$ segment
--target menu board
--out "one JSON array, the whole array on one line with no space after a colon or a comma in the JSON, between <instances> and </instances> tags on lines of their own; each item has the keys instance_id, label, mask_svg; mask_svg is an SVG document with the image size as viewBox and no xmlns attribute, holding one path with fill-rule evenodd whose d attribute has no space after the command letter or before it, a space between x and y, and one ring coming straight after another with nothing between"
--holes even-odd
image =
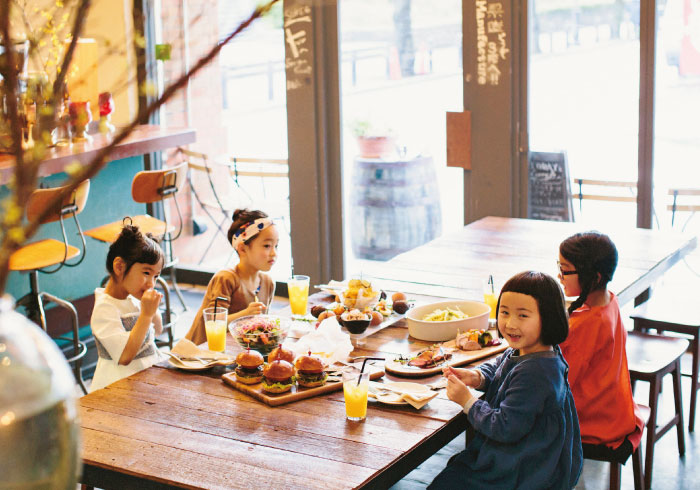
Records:
<instances>
[{"instance_id":1,"label":"menu board","mask_svg":"<svg viewBox=\"0 0 700 490\"><path fill-rule=\"evenodd\" d=\"M555 221L573 221L573 215L569 171L565 152L552 153L548 152L530 152L528 166L528 218Z\"/></svg>"}]
</instances>

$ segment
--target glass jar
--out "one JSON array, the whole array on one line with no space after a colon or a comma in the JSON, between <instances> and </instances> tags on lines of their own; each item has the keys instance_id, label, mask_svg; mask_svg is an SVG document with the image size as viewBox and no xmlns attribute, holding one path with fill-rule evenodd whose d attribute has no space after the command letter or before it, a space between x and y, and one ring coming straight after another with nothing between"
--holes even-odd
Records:
<instances>
[{"instance_id":1,"label":"glass jar","mask_svg":"<svg viewBox=\"0 0 700 490\"><path fill-rule=\"evenodd\" d=\"M81 469L80 450L80 435L74 378L64 356L48 335L35 324L14 310L12 301L8 295L0 299L0 488L41 489L75 489Z\"/></svg>"}]
</instances>

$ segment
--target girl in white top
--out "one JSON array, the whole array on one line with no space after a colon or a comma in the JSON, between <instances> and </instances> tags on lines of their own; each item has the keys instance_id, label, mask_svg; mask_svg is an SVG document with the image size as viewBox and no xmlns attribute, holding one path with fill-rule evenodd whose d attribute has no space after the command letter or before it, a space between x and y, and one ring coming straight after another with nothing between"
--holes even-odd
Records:
<instances>
[{"instance_id":1,"label":"girl in white top","mask_svg":"<svg viewBox=\"0 0 700 490\"><path fill-rule=\"evenodd\" d=\"M100 389L116 381L149 367L164 358L155 345L154 337L162 332L162 322L158 308L162 295L153 288L163 266L164 258L162 250L149 234L143 235L137 226L125 225L116 241L109 248L106 265L110 277L105 287L95 289L95 304L91 319L91 324L98 352L98 362L91 386L91 392Z\"/></svg>"}]
</instances>

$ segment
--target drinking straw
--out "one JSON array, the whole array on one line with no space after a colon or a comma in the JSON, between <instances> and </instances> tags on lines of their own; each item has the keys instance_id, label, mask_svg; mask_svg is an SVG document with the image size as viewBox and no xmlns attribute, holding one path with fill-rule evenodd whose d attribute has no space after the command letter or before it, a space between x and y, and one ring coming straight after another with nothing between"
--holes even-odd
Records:
<instances>
[{"instance_id":1,"label":"drinking straw","mask_svg":"<svg viewBox=\"0 0 700 490\"><path fill-rule=\"evenodd\" d=\"M258 286L254 294L254 300L255 302L259 302L257 294L259 293L261 285L258 285Z\"/></svg>"},{"instance_id":2,"label":"drinking straw","mask_svg":"<svg viewBox=\"0 0 700 490\"><path fill-rule=\"evenodd\" d=\"M358 376L358 380L357 385L359 386L361 379L361 375L363 374L367 360L379 360L383 361L385 360L384 358L372 357L366 357L363 361L360 372Z\"/></svg>"},{"instance_id":3,"label":"drinking straw","mask_svg":"<svg viewBox=\"0 0 700 490\"><path fill-rule=\"evenodd\" d=\"M216 299L215 297L215 302L214 307L216 313L217 304L219 300L225 301L228 299L224 297L217 297Z\"/></svg>"},{"instance_id":4,"label":"drinking straw","mask_svg":"<svg viewBox=\"0 0 700 490\"><path fill-rule=\"evenodd\" d=\"M489 278L487 284L490 285L491 293L491 294L495 294L494 282L493 275L489 275Z\"/></svg>"}]
</instances>

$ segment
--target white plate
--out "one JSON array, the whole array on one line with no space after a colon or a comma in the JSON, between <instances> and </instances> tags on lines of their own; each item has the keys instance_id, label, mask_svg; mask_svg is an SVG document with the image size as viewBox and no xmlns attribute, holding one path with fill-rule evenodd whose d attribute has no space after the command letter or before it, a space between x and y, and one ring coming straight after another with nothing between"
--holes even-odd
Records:
<instances>
[{"instance_id":1,"label":"white plate","mask_svg":"<svg viewBox=\"0 0 700 490\"><path fill-rule=\"evenodd\" d=\"M385 382L380 384L385 386L394 388L405 392L417 394L423 394L431 392L430 388L423 384L408 382ZM409 405L405 400L400 399L401 395L402 394L390 392L384 393L375 393L375 399L379 402L390 405Z\"/></svg>"}]
</instances>

